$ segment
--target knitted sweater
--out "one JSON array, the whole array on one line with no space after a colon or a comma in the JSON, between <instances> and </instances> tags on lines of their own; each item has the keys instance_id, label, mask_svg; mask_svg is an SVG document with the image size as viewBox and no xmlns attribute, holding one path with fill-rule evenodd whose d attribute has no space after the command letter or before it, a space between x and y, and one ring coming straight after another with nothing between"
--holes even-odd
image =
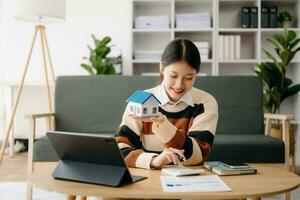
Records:
<instances>
[{"instance_id":1,"label":"knitted sweater","mask_svg":"<svg viewBox=\"0 0 300 200\"><path fill-rule=\"evenodd\" d=\"M134 167L150 169L150 164L153 156L157 155L165 149L171 147L179 149L184 149L184 154L187 160L182 163L185 165L198 165L205 161L210 153L214 138L218 117L218 106L216 101L213 96L202 90L191 88L191 94L194 106L188 105L184 102L180 102L172 105L168 104L162 105L159 109L160 112L168 118L159 124L150 122L144 122L140 120L136 120L129 116L129 107L127 106L120 126L116 132L115 137L121 151L125 159L126 164L130 167ZM159 86L146 91L157 94Z\"/></svg>"}]
</instances>

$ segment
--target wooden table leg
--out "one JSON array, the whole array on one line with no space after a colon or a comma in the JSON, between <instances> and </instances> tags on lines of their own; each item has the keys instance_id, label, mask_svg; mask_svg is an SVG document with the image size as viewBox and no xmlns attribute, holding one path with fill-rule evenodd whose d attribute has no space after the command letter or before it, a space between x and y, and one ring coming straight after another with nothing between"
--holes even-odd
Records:
<instances>
[{"instance_id":1,"label":"wooden table leg","mask_svg":"<svg viewBox=\"0 0 300 200\"><path fill-rule=\"evenodd\" d=\"M67 198L67 200L76 200L76 196L70 196L70 194Z\"/></svg>"}]
</instances>

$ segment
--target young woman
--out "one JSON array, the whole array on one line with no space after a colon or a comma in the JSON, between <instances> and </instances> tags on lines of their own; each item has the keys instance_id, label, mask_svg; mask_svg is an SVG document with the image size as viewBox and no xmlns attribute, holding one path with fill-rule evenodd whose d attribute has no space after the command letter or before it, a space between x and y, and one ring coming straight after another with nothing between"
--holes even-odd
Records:
<instances>
[{"instance_id":1,"label":"young woman","mask_svg":"<svg viewBox=\"0 0 300 200\"><path fill-rule=\"evenodd\" d=\"M146 91L153 93L161 103L159 110L162 115L158 117L144 118L140 118L129 115L129 108L127 107L123 116L121 124L115 135L116 140L124 156L126 164L130 167L146 168L148 169L161 167L166 164L179 164L179 158L184 158L183 165L197 165L206 160L211 150L214 138L218 117L218 106L215 98L206 92L193 87L197 73L199 72L201 61L199 52L197 48L191 41L184 39L175 39L167 45L162 55L160 66L161 81L159 85Z\"/></svg>"}]
</instances>

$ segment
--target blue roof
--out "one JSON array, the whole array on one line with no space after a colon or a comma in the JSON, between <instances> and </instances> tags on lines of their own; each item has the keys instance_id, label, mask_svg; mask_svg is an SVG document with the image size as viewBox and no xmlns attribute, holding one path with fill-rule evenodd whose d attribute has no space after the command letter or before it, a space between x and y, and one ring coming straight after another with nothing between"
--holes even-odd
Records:
<instances>
[{"instance_id":1,"label":"blue roof","mask_svg":"<svg viewBox=\"0 0 300 200\"><path fill-rule=\"evenodd\" d=\"M143 91L141 90L136 90L127 100L127 101L132 102L143 104L144 103L152 96L160 103L160 102L152 93Z\"/></svg>"}]
</instances>

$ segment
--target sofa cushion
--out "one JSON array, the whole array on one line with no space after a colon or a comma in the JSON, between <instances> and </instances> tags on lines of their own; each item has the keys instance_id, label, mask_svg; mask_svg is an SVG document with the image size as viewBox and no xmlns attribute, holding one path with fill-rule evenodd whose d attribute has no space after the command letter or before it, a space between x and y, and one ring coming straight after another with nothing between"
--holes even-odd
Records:
<instances>
[{"instance_id":1,"label":"sofa cushion","mask_svg":"<svg viewBox=\"0 0 300 200\"><path fill-rule=\"evenodd\" d=\"M134 76L109 76L61 76L57 78L55 92L55 108L56 130L63 131L70 131L90 133L99 133L114 132L120 124L121 120L126 104L126 100L136 89L149 89L157 84L157 77ZM197 77L194 87L207 91L215 97L218 103L219 109L219 117L216 134L263 134L262 84L259 77L251 76L228 76L208 77Z\"/></svg>"},{"instance_id":2,"label":"sofa cushion","mask_svg":"<svg viewBox=\"0 0 300 200\"><path fill-rule=\"evenodd\" d=\"M216 135L221 135L225 134L234 135L243 135L262 134L264 133L263 114L263 96L262 83L260 78L255 76L219 76L217 77L201 77L196 80L195 86L208 92L215 97L218 104L219 112L219 116L218 123L216 131Z\"/></svg>"},{"instance_id":3,"label":"sofa cushion","mask_svg":"<svg viewBox=\"0 0 300 200\"><path fill-rule=\"evenodd\" d=\"M61 131L65 131L89 133L110 133L115 131L119 126L121 122L123 113L127 104L126 100L135 90L151 88L156 85L158 77L126 76L117 76L108 75L104 76L62 76L57 78L55 92L55 116L56 130Z\"/></svg>"},{"instance_id":4,"label":"sofa cushion","mask_svg":"<svg viewBox=\"0 0 300 200\"><path fill-rule=\"evenodd\" d=\"M244 162L257 163L284 163L284 145L283 141L276 138L273 138L269 136L263 135L216 135L212 149L211 155L209 156L209 160L213 161L216 160L231 160Z\"/></svg>"},{"instance_id":5,"label":"sofa cushion","mask_svg":"<svg viewBox=\"0 0 300 200\"><path fill-rule=\"evenodd\" d=\"M282 141L278 139L263 135L217 135L215 138L211 154L208 159L212 161L215 160L232 160L244 162L257 163L284 163L284 151L281 150L284 149L284 145ZM47 138L45 136L38 139L34 142L33 159L35 161L58 161L58 157L55 151Z\"/></svg>"},{"instance_id":6,"label":"sofa cushion","mask_svg":"<svg viewBox=\"0 0 300 200\"><path fill-rule=\"evenodd\" d=\"M284 147L283 142L263 135L263 126L262 83L258 76L226 76L208 77L197 77L195 87L199 88L208 92L216 98L219 108L219 118L216 131L216 135L210 160L235 160L247 162L283 162L284 154ZM56 130L63 131L103 134L111 134L117 129L120 124L126 104L126 100L136 89L146 89L155 86L157 82L158 77L132 76L109 76L61 76L57 78L55 92L55 114ZM42 138L35 141L34 146L34 160L45 161L53 161L58 159L53 149L46 138Z\"/></svg>"}]
</instances>

